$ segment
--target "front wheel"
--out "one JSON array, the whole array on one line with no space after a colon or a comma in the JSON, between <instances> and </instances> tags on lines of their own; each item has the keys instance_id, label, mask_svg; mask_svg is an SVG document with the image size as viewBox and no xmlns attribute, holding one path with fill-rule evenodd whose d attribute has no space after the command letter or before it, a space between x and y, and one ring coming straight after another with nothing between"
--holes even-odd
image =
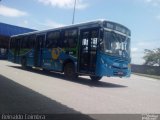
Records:
<instances>
[{"instance_id":1,"label":"front wheel","mask_svg":"<svg viewBox=\"0 0 160 120\"><path fill-rule=\"evenodd\" d=\"M96 82L97 81L101 80L102 77L98 76L90 76L91 80Z\"/></svg>"},{"instance_id":2,"label":"front wheel","mask_svg":"<svg viewBox=\"0 0 160 120\"><path fill-rule=\"evenodd\" d=\"M72 63L67 63L64 68L64 73L66 78L70 79L74 79L77 78L77 73L76 75L74 64Z\"/></svg>"}]
</instances>

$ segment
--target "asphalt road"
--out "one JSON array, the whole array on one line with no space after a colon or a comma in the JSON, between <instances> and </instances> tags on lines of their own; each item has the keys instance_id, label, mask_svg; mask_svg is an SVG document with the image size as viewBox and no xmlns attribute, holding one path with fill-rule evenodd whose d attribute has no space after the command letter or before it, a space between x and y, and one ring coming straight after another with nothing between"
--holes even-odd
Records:
<instances>
[{"instance_id":1,"label":"asphalt road","mask_svg":"<svg viewBox=\"0 0 160 120\"><path fill-rule=\"evenodd\" d=\"M138 114L149 113L160 114L160 80L134 75L129 78L110 78L104 77L101 81L97 83L93 83L88 77L81 77L78 79L73 81L69 80L66 80L63 74L56 73L50 72L46 72L39 70L34 69L26 70L22 70L20 65L15 64L6 61L0 60L0 113L62 113L103 114Z\"/></svg>"}]
</instances>

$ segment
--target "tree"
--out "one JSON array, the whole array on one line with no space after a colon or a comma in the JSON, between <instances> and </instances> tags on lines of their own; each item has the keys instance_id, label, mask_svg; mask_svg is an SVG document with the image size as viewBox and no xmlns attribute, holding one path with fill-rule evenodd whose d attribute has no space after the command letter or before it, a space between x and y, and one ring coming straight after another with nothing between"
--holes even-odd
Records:
<instances>
[{"instance_id":1,"label":"tree","mask_svg":"<svg viewBox=\"0 0 160 120\"><path fill-rule=\"evenodd\" d=\"M160 67L160 48L158 48L153 50L145 49L144 52L145 54L143 58L145 61L144 65L158 66Z\"/></svg>"}]
</instances>

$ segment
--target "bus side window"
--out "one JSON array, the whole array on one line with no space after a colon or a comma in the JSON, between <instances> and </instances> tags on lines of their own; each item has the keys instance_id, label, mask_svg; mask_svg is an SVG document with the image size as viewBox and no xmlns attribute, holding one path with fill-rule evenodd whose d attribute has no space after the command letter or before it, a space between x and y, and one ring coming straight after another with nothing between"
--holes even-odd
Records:
<instances>
[{"instance_id":1,"label":"bus side window","mask_svg":"<svg viewBox=\"0 0 160 120\"><path fill-rule=\"evenodd\" d=\"M26 46L24 46L28 49L30 45L30 42L28 38L30 37L26 36L25 38L25 42Z\"/></svg>"},{"instance_id":2,"label":"bus side window","mask_svg":"<svg viewBox=\"0 0 160 120\"><path fill-rule=\"evenodd\" d=\"M65 30L64 33L63 46L66 47L71 48L75 48L77 45L78 37L78 33L77 29L73 29L71 30Z\"/></svg>"},{"instance_id":3,"label":"bus side window","mask_svg":"<svg viewBox=\"0 0 160 120\"><path fill-rule=\"evenodd\" d=\"M93 30L91 33L91 48L92 50L96 50L97 46L98 38L98 30Z\"/></svg>"},{"instance_id":4,"label":"bus side window","mask_svg":"<svg viewBox=\"0 0 160 120\"><path fill-rule=\"evenodd\" d=\"M82 36L82 49L84 53L88 53L88 49L89 39L88 40L89 36L89 32L87 31L88 32L84 32Z\"/></svg>"},{"instance_id":5,"label":"bus side window","mask_svg":"<svg viewBox=\"0 0 160 120\"><path fill-rule=\"evenodd\" d=\"M26 37L18 38L22 40L21 47L21 48L25 48L26 49L30 48L31 42L30 44L29 36L24 36Z\"/></svg>"},{"instance_id":6,"label":"bus side window","mask_svg":"<svg viewBox=\"0 0 160 120\"><path fill-rule=\"evenodd\" d=\"M9 48L12 49L13 47L13 38L11 38L10 41Z\"/></svg>"},{"instance_id":7,"label":"bus side window","mask_svg":"<svg viewBox=\"0 0 160 120\"><path fill-rule=\"evenodd\" d=\"M15 47L15 38L12 38L11 43L11 48L14 49Z\"/></svg>"},{"instance_id":8,"label":"bus side window","mask_svg":"<svg viewBox=\"0 0 160 120\"><path fill-rule=\"evenodd\" d=\"M46 47L49 48L55 48L59 46L60 44L60 32L58 31L55 31L47 33L46 43Z\"/></svg>"},{"instance_id":9,"label":"bus side window","mask_svg":"<svg viewBox=\"0 0 160 120\"><path fill-rule=\"evenodd\" d=\"M99 32L100 32L100 37L98 41L98 44L99 50L104 51L104 43L103 39L104 33L102 32L104 32L102 28Z\"/></svg>"},{"instance_id":10,"label":"bus side window","mask_svg":"<svg viewBox=\"0 0 160 120\"><path fill-rule=\"evenodd\" d=\"M34 48L35 44L36 35L32 35L28 36L28 44L29 42L28 48Z\"/></svg>"},{"instance_id":11,"label":"bus side window","mask_svg":"<svg viewBox=\"0 0 160 120\"><path fill-rule=\"evenodd\" d=\"M24 40L22 36L21 41L21 47L23 50L24 46Z\"/></svg>"},{"instance_id":12,"label":"bus side window","mask_svg":"<svg viewBox=\"0 0 160 120\"><path fill-rule=\"evenodd\" d=\"M24 48L22 49L26 48L28 47L26 47L28 43L26 43L27 39L27 37L22 37L21 40L21 48Z\"/></svg>"},{"instance_id":13,"label":"bus side window","mask_svg":"<svg viewBox=\"0 0 160 120\"><path fill-rule=\"evenodd\" d=\"M15 38L14 43L14 48L18 49L19 38Z\"/></svg>"}]
</instances>

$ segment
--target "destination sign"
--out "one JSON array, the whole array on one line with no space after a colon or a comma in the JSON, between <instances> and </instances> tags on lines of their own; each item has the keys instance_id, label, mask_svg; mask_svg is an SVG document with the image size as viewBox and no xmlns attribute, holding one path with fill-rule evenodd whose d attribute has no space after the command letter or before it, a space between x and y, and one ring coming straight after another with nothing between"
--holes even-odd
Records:
<instances>
[{"instance_id":1,"label":"destination sign","mask_svg":"<svg viewBox=\"0 0 160 120\"><path fill-rule=\"evenodd\" d=\"M131 35L130 30L123 26L119 24L111 22L104 22L103 26L110 29L118 31L122 33L130 36Z\"/></svg>"}]
</instances>

